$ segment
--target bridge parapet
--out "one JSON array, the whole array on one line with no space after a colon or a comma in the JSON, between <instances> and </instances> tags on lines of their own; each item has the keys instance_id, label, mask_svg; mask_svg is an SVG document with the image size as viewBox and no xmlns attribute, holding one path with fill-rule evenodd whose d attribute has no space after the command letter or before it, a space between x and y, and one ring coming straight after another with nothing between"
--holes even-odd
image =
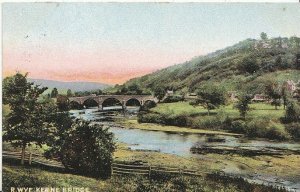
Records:
<instances>
[{"instance_id":1,"label":"bridge parapet","mask_svg":"<svg viewBox=\"0 0 300 192\"><path fill-rule=\"evenodd\" d=\"M126 103L131 99L135 99L139 101L141 106L144 105L145 102L149 100L152 101L157 102L157 99L151 95L100 95L96 96L92 96L74 97L69 97L69 102L76 102L82 105L86 100L91 99L95 101L96 101L99 106L102 106L103 102L107 99L117 99L122 105L126 107Z\"/></svg>"}]
</instances>

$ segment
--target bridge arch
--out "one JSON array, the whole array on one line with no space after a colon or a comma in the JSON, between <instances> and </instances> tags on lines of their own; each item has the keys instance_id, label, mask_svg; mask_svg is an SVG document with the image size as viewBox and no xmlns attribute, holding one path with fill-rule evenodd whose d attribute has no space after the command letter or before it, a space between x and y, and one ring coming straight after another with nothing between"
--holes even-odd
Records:
<instances>
[{"instance_id":1,"label":"bridge arch","mask_svg":"<svg viewBox=\"0 0 300 192\"><path fill-rule=\"evenodd\" d=\"M81 109L82 107L82 106L79 102L75 101L69 101L69 107L72 109Z\"/></svg>"},{"instance_id":2,"label":"bridge arch","mask_svg":"<svg viewBox=\"0 0 300 192\"><path fill-rule=\"evenodd\" d=\"M125 106L142 106L142 105L141 101L135 98L131 98L129 99L125 102Z\"/></svg>"},{"instance_id":3,"label":"bridge arch","mask_svg":"<svg viewBox=\"0 0 300 192\"><path fill-rule=\"evenodd\" d=\"M88 98L86 99L82 102L83 106L88 107L97 107L99 105L97 101L93 98Z\"/></svg>"},{"instance_id":4,"label":"bridge arch","mask_svg":"<svg viewBox=\"0 0 300 192\"><path fill-rule=\"evenodd\" d=\"M118 99L114 97L110 97L105 99L104 99L101 104L103 106L101 107L106 107L119 106L123 106L122 100L121 102L119 99Z\"/></svg>"}]
</instances>

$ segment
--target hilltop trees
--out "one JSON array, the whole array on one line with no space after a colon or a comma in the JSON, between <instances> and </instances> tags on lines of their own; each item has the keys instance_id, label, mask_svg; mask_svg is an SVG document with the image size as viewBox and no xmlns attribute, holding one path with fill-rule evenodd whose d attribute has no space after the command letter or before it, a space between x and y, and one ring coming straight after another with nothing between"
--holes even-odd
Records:
<instances>
[{"instance_id":1,"label":"hilltop trees","mask_svg":"<svg viewBox=\"0 0 300 192\"><path fill-rule=\"evenodd\" d=\"M42 103L38 102L39 96L48 88L42 88L27 81L27 74L24 75L18 72L15 76L8 77L3 80L3 103L9 105L11 112L4 118L3 135L3 140L10 142L14 145L22 147L22 158L21 163L24 164L25 150L29 144L34 143L40 145L46 142L51 132L53 127L53 123L52 119L49 119L49 115L53 114L55 110L55 106L51 105L51 103Z\"/></svg>"},{"instance_id":2,"label":"hilltop trees","mask_svg":"<svg viewBox=\"0 0 300 192\"><path fill-rule=\"evenodd\" d=\"M249 55L251 56L246 57L238 64L237 68L238 68L240 72L245 73L253 74L254 73L258 71L259 69L259 65L258 65L256 60L254 59L257 58L253 55Z\"/></svg>"},{"instance_id":3,"label":"hilltop trees","mask_svg":"<svg viewBox=\"0 0 300 192\"><path fill-rule=\"evenodd\" d=\"M263 31L260 35L260 38L265 41L268 39L267 34L264 32Z\"/></svg>"}]
</instances>

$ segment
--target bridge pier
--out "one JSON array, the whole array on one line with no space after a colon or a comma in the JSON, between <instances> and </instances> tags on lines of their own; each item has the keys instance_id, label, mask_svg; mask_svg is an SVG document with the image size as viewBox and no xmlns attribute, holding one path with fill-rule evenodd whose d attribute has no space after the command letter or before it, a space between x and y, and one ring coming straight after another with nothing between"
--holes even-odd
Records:
<instances>
[{"instance_id":1,"label":"bridge pier","mask_svg":"<svg viewBox=\"0 0 300 192\"><path fill-rule=\"evenodd\" d=\"M103 109L103 108L102 104L99 104L98 107L98 109L102 111Z\"/></svg>"}]
</instances>

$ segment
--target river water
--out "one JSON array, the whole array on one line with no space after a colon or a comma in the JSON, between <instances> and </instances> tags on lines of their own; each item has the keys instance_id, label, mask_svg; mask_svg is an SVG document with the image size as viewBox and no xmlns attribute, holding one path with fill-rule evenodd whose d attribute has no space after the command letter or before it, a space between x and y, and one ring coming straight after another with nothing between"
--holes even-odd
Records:
<instances>
[{"instance_id":1,"label":"river water","mask_svg":"<svg viewBox=\"0 0 300 192\"><path fill-rule=\"evenodd\" d=\"M117 141L125 143L133 150L151 150L186 157L200 157L202 155L192 154L189 149L195 145L209 145L235 147L252 147L257 149L262 148L275 148L295 150L300 150L300 143L275 142L258 140L252 140L245 142L238 138L230 136L222 136L226 141L219 143L207 143L207 137L199 134L177 134L158 131L153 131L125 128L118 126L110 120L114 118L122 118L124 115L105 114L96 108L89 108L91 109L75 110L71 110L70 113L72 117L104 123L110 125L110 131L114 133ZM277 184L293 189L300 190L300 181L289 181L276 178L257 175L254 176L249 176L247 179L257 182L273 184ZM136 113L139 109L134 107L127 109L132 113ZM228 169L224 169L224 171L230 174L232 170ZM106 110L116 109L116 107L104 108ZM131 116L127 114L127 119Z\"/></svg>"}]
</instances>

